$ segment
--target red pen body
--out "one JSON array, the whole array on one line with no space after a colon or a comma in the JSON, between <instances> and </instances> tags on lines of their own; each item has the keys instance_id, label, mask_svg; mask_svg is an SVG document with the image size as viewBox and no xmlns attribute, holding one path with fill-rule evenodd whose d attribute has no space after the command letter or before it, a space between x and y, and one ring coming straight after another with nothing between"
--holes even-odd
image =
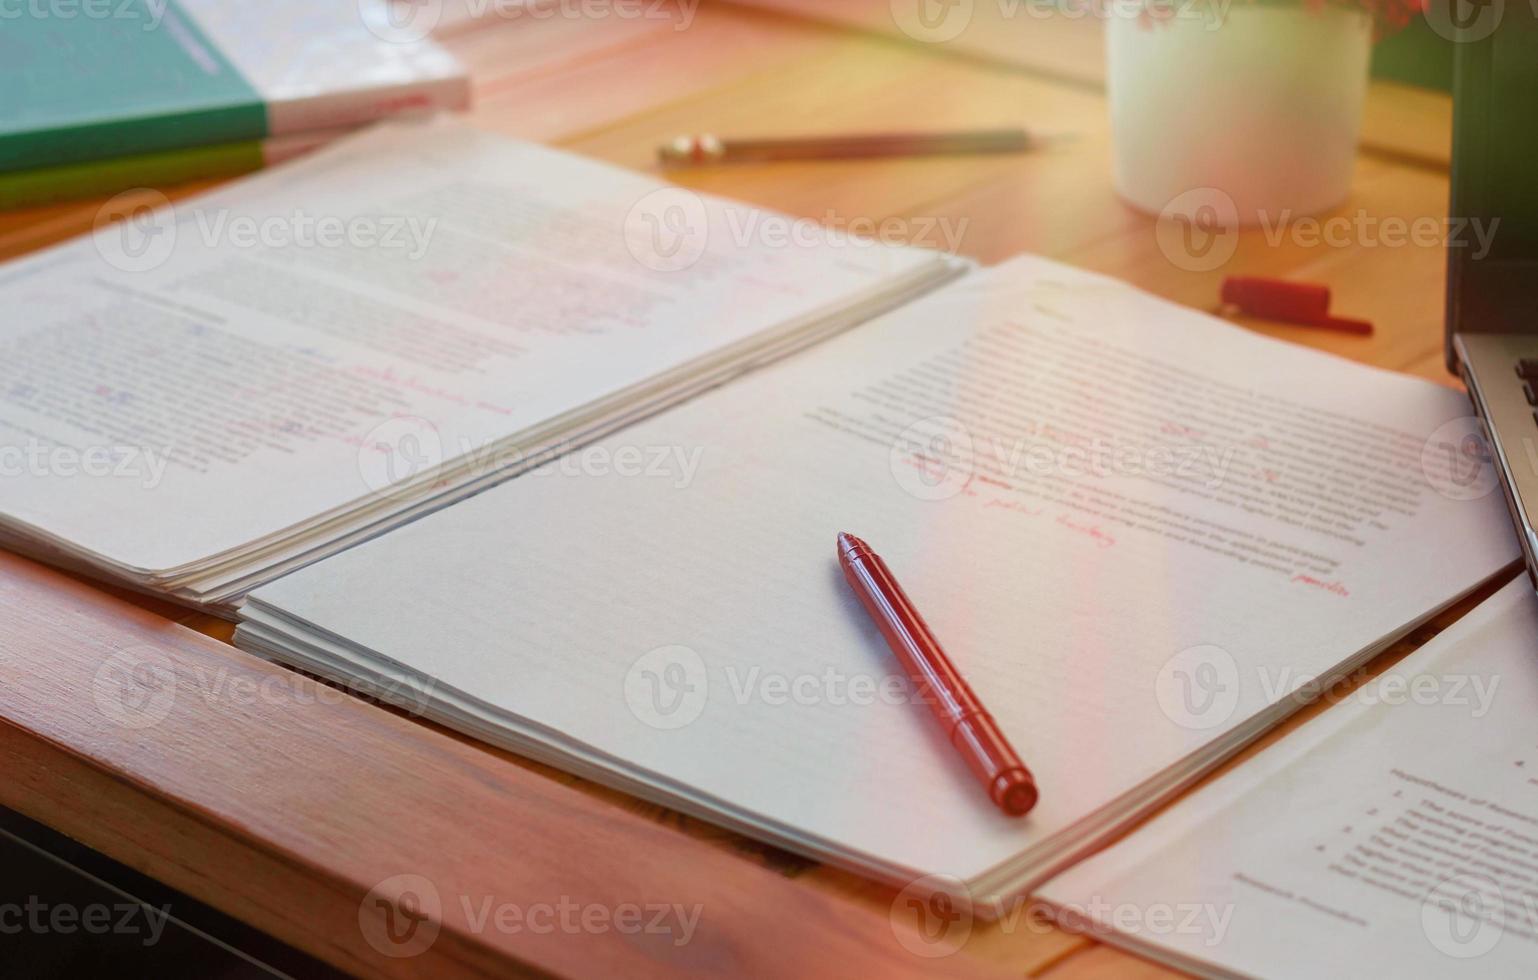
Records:
<instances>
[{"instance_id":1,"label":"red pen body","mask_svg":"<svg viewBox=\"0 0 1538 980\"><path fill-rule=\"evenodd\" d=\"M838 554L843 573L909 677L946 731L948 738L986 788L992 801L1008 815L1021 816L1034 807L1039 795L1032 776L946 654L883 560L860 538L841 532L838 537Z\"/></svg>"}]
</instances>

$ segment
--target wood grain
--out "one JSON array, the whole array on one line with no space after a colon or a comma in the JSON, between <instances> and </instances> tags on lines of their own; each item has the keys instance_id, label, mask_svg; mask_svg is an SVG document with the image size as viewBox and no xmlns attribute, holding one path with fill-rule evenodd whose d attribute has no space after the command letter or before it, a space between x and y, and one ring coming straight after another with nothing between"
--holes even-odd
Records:
<instances>
[{"instance_id":1,"label":"wood grain","mask_svg":"<svg viewBox=\"0 0 1538 980\"><path fill-rule=\"evenodd\" d=\"M932 33L912 16L922 0L730 0L742 6L844 26L889 39L892 43L922 48L951 57L1016 68L1059 82L1062 87L1104 89L1107 70L1103 19L1085 13L1091 4L1057 6L1025 0L995 0L931 8ZM1451 101L1446 94L1374 78L1369 84L1360 144L1365 151L1442 169L1449 165L1451 150ZM1203 15L1212 8L1190 4L1179 9Z\"/></svg>"},{"instance_id":2,"label":"wood grain","mask_svg":"<svg viewBox=\"0 0 1538 980\"><path fill-rule=\"evenodd\" d=\"M634 976L837 975L917 976L927 971L898 942L903 920L877 915L786 879L291 672L247 655L21 558L0 554L0 748L7 762L0 801L354 973L395 977L501 975L514 966L533 972ZM416 949L417 943L391 944L358 920L379 915L376 887L405 875L442 931L417 954L393 959L387 952ZM529 926L497 928L479 913L506 905L521 909ZM646 920L622 933L608 917L633 906ZM957 955L946 964L959 975L997 975Z\"/></svg>"},{"instance_id":3,"label":"wood grain","mask_svg":"<svg viewBox=\"0 0 1538 980\"><path fill-rule=\"evenodd\" d=\"M889 923L895 892L372 705L228 649L229 624L146 600L108 598L101 589L10 559L0 559L0 749L10 763L0 800L349 970L379 976L471 975L523 968L562 974L696 972L965 975L980 968L1065 980L1169 973L1094 941L1020 920L974 928L961 955L924 963L904 956ZM1442 246L1319 243L1247 229L1219 270L1190 271L1161 248L1158 222L1122 204L1108 186L1109 143L1097 35L1041 27L1010 57L984 57L721 3L706 3L683 31L676 20L526 20L489 25L450 42L473 72L478 126L554 143L631 168L653 170L656 144L681 132L744 134L1020 124L1055 135L1048 147L1017 156L732 167L679 172L674 181L822 221L899 219L911 241L936 246L935 224L950 221L960 253L989 263L1026 249L1099 270L1195 308L1213 310L1224 273L1290 275L1332 285L1340 313L1374 319L1379 332L1365 339L1247 320L1242 326L1366 362L1451 383L1441 363ZM368 945L357 921L360 902L377 882L402 872L427 876L441 893L534 902L556 895L703 903L702 938L679 951L616 937L487 936L446 912L442 937L423 956L391 961ZM1329 216L1347 221L1434 218L1446 213L1446 98L1401 87L1374 85L1351 200ZM96 672L111 651L145 646L171 659L179 693L164 721L140 730L113 724L95 697ZM0 258L18 256L90 229L98 201L0 214ZM1470 608L1467 602L1374 663L1376 673ZM279 698L232 696L229 678L278 684ZM1318 704L1267 737L1266 745L1328 707ZM177 200L204 186L166 189Z\"/></svg>"}]
</instances>

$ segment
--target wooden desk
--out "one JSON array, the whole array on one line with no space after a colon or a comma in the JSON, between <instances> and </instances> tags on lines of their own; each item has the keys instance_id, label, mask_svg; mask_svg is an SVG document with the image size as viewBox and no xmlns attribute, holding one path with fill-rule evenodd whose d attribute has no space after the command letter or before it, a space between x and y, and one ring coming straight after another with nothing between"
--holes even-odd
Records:
<instances>
[{"instance_id":1,"label":"wooden desk","mask_svg":"<svg viewBox=\"0 0 1538 980\"><path fill-rule=\"evenodd\" d=\"M960 955L930 961L905 953L893 892L335 693L227 647L229 625L147 600L113 598L103 589L0 556L0 747L8 763L1 801L343 968L368 975L431 976L538 972L637 975L748 973L1047 976L1056 980L1166 973L1146 962L1027 918L975 928ZM1331 284L1341 314L1374 319L1379 332L1366 339L1253 322L1248 327L1365 362L1450 383L1441 364L1443 253L1441 247L1268 243L1262 230L1244 232L1223 270L1186 272L1160 252L1152 220L1122 205L1109 189L1106 108L1094 84L734 6L704 5L691 20L556 19L503 21L451 40L477 79L477 124L647 170L659 139L685 131L809 131L1016 124L1075 134L1043 151L1021 156L758 166L680 173L678 182L819 220L903 218L917 236L942 218L960 230L960 251L988 263L1026 249L1114 275L1185 304L1212 310L1223 273L1294 275ZM1443 215L1446 203L1446 100L1393 91L1374 100L1369 131L1398 133L1424 152L1363 152L1351 201L1333 217L1369 222ZM686 947L616 934L486 934L448 896L492 896L511 902L692 902L705 909L698 936ZM160 724L136 731L109 722L92 697L104 661L126 646L157 650L196 697L177 697ZM442 936L421 956L390 958L369 944L358 922L372 888L403 873L427 877L444 897ZM0 215L0 258L15 256L89 229L96 207L90 202ZM1378 660L1381 670L1466 611L1470 602Z\"/></svg>"}]
</instances>

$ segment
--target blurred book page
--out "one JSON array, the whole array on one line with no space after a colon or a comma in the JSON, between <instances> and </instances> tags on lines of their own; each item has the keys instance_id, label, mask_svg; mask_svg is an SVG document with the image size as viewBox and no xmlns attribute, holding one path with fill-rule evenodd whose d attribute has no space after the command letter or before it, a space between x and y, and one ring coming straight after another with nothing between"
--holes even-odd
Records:
<instances>
[{"instance_id":1,"label":"blurred book page","mask_svg":"<svg viewBox=\"0 0 1538 980\"><path fill-rule=\"evenodd\" d=\"M168 569L244 545L420 482L468 468L483 476L588 414L677 385L684 377L796 334L947 265L939 253L876 244L833 233L770 239L766 225L791 221L588 160L445 122L383 127L208 195L155 209L125 204L126 221L0 270L0 296L10 313L0 325L0 447L25 458L0 495L6 518L77 548L138 569ZM53 460L90 459L92 479Z\"/></svg>"},{"instance_id":2,"label":"blurred book page","mask_svg":"<svg viewBox=\"0 0 1538 980\"><path fill-rule=\"evenodd\" d=\"M1352 693L1315 720L1165 812L1121 842L1046 884L1039 894L1103 937L1195 972L1240 976L1532 977L1538 958L1538 680L1538 601L1525 577L1512 583L1388 672Z\"/></svg>"}]
</instances>

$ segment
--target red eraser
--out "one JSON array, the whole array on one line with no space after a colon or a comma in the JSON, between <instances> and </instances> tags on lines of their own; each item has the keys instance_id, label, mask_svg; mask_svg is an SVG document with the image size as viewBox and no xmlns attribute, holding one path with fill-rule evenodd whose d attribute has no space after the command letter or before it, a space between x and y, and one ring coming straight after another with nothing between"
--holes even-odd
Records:
<instances>
[{"instance_id":1,"label":"red eraser","mask_svg":"<svg viewBox=\"0 0 1538 980\"><path fill-rule=\"evenodd\" d=\"M1245 314L1279 321L1361 335L1371 335L1374 329L1371 323L1363 320L1330 316L1329 311L1331 295L1328 286L1273 278L1232 276L1224 280L1221 290L1222 302L1236 307Z\"/></svg>"},{"instance_id":2,"label":"red eraser","mask_svg":"<svg viewBox=\"0 0 1538 980\"><path fill-rule=\"evenodd\" d=\"M1315 324L1327 318L1331 296L1329 288L1321 285L1264 277L1246 277L1232 276L1226 278L1222 286L1221 297L1223 302L1237 307L1243 312L1251 315L1290 322Z\"/></svg>"}]
</instances>

